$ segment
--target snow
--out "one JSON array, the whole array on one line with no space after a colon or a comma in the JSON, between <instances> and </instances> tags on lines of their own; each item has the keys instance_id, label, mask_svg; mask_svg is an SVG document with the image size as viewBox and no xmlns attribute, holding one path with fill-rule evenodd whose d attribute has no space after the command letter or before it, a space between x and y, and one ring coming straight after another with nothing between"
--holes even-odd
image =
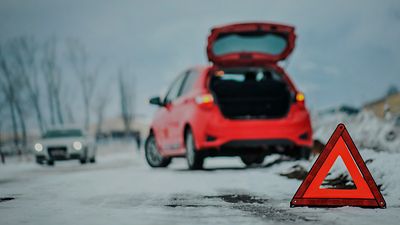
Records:
<instances>
[{"instance_id":1,"label":"snow","mask_svg":"<svg viewBox=\"0 0 400 225\"><path fill-rule=\"evenodd\" d=\"M84 224L199 224L218 222L222 224L240 223L245 224L263 224L271 219L263 219L263 214L252 209L262 208L262 212L270 210L273 214L277 209L286 208L282 213L297 218L295 214L291 215L287 210L289 204L280 204L287 201L277 200L288 197L282 192L282 187L274 185L267 187L265 183L283 183L286 190L290 193L296 188L297 183L280 177L273 173L267 173L262 169L256 169L244 170L238 159L227 159L223 158L207 160L206 167L212 169L203 171L188 171L184 160L180 159L176 160L169 169L151 169L145 164L143 159L132 146L124 146L123 150L114 151L113 149L102 150L97 164L81 166L78 162L59 162L54 168L32 164L2 166L0 173L1 180L0 196L15 197L15 200L0 203L0 224L71 224L77 222ZM231 203L222 199L227 196L234 200L241 196L249 196L255 201L260 199L275 200L271 203L276 205L276 209L266 204L257 203L253 204L240 202ZM283 216L282 221L287 218Z\"/></svg>"},{"instance_id":2,"label":"snow","mask_svg":"<svg viewBox=\"0 0 400 225\"><path fill-rule=\"evenodd\" d=\"M8 164L0 166L0 198L7 197L16 198L13 200L0 202L0 224L90 224L185 224L286 224L290 223L313 224L397 224L400 218L400 175L398 168L400 153L396 148L385 144L382 140L374 141L372 133L366 138L362 138L369 121L380 129L374 128L375 132L386 126L370 118L366 119L362 115L349 118L337 114L324 118L320 118L314 125L316 137L326 141L332 133L339 120L345 122L359 149L361 154L378 185L382 184L382 192L387 203L387 209L365 209L354 207L326 208L289 208L289 202L302 181L279 176L298 164L309 170L316 158L312 160L292 161L277 155L267 156L263 167L245 168L238 158L207 158L204 171L188 171L185 159L174 159L168 169L153 169L148 167L141 152L137 151L134 144L116 143L100 146L97 164L80 165L77 161L57 162L55 167L41 166L26 161L8 160ZM334 177L346 172L342 166L335 166L329 176ZM371 144L378 148L366 148Z\"/></svg>"},{"instance_id":3,"label":"snow","mask_svg":"<svg viewBox=\"0 0 400 225\"><path fill-rule=\"evenodd\" d=\"M301 181L286 178L278 175L298 162L286 161L273 164L281 157L274 155L266 159L265 165L272 165L268 167L244 169L238 158L215 158L206 160L206 171L188 171L184 159L175 159L169 169L151 169L145 163L142 155L135 150L134 146L121 144L116 146L110 145L100 150L97 164L82 166L76 161L57 163L54 168L23 163L16 163L2 166L0 172L0 197L14 197L15 200L0 203L0 224L72 224L77 222L81 224L249 224L282 224L299 222L308 223L330 224L335 223L344 224L362 221L368 224L380 223L391 224L398 220L399 192L393 192L399 188L400 182L394 166L398 159L394 157L387 158L388 153L376 152L368 150L363 151L366 158L371 157L375 159L369 166L378 183L385 181L385 197L388 203L388 209L363 209L346 207L333 209L299 208L289 208L289 202ZM309 161L299 161L304 165L311 165ZM342 218L339 223L336 218Z\"/></svg>"},{"instance_id":4,"label":"snow","mask_svg":"<svg viewBox=\"0 0 400 225\"><path fill-rule=\"evenodd\" d=\"M400 206L400 174L398 171L398 163L400 160L400 139L399 134L394 140L388 141L386 135L391 131L399 131L393 122L384 120L377 117L372 113L367 111L363 111L356 115L348 115L344 113L338 112L313 117L314 138L326 143L338 123L344 123L361 154L375 180L378 185L382 185L382 192L386 200L388 207L392 206L396 207ZM330 178L346 173L344 166L333 168Z\"/></svg>"},{"instance_id":5,"label":"snow","mask_svg":"<svg viewBox=\"0 0 400 225\"><path fill-rule=\"evenodd\" d=\"M377 152L370 149L364 149L360 152L364 160L372 159L373 161L367 164L368 168L372 174L377 184L382 184L382 192L387 203L388 207L400 207L400 175L398 169L400 168L398 167L400 160L400 154L396 153L397 154L382 152Z\"/></svg>"},{"instance_id":6,"label":"snow","mask_svg":"<svg viewBox=\"0 0 400 225\"><path fill-rule=\"evenodd\" d=\"M338 123L344 123L349 132L356 144L360 148L371 148L380 151L400 153L400 130L394 123L394 121L389 121L383 120L375 116L372 112L363 111L355 115L348 115L342 112L330 113L323 115L314 115L313 120L314 138L325 143L327 142L333 130L334 130ZM393 140L388 140L387 136L390 131L397 131L398 133L397 137Z\"/></svg>"}]
</instances>

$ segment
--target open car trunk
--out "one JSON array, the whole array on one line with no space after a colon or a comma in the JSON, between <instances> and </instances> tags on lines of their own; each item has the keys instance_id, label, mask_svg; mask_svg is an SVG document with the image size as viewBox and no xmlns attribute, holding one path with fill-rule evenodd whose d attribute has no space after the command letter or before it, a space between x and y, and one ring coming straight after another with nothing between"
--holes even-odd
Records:
<instances>
[{"instance_id":1,"label":"open car trunk","mask_svg":"<svg viewBox=\"0 0 400 225\"><path fill-rule=\"evenodd\" d=\"M282 76L273 71L259 68L248 68L238 69L228 69L217 71L211 75L210 85L210 89L214 96L215 100L225 118L233 119L252 119L275 118L283 117L288 113L291 102L291 92L287 84L282 77Z\"/></svg>"},{"instance_id":2,"label":"open car trunk","mask_svg":"<svg viewBox=\"0 0 400 225\"><path fill-rule=\"evenodd\" d=\"M294 27L281 24L269 23L243 23L239 24L235 24L218 27L213 28L208 38L207 51L208 60L215 65L227 67L248 66L260 66L268 64L275 64L280 61L284 60L290 55L294 48L296 35Z\"/></svg>"}]
</instances>

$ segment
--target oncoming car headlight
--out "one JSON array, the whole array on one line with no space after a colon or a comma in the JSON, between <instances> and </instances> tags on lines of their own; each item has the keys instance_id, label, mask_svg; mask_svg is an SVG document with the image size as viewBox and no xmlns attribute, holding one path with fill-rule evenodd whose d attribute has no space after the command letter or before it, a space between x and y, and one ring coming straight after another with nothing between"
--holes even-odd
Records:
<instances>
[{"instance_id":1,"label":"oncoming car headlight","mask_svg":"<svg viewBox=\"0 0 400 225\"><path fill-rule=\"evenodd\" d=\"M73 142L73 148L76 150L81 150L82 148L82 143L78 141L74 141L76 142Z\"/></svg>"},{"instance_id":2,"label":"oncoming car headlight","mask_svg":"<svg viewBox=\"0 0 400 225\"><path fill-rule=\"evenodd\" d=\"M37 143L34 145L34 149L38 152L41 152L43 149L43 145L39 143Z\"/></svg>"}]
</instances>

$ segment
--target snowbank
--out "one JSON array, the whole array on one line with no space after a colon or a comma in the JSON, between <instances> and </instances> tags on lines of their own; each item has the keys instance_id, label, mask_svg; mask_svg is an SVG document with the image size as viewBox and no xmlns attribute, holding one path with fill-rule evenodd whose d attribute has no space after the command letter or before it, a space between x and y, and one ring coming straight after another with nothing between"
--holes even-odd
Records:
<instances>
[{"instance_id":1,"label":"snowbank","mask_svg":"<svg viewBox=\"0 0 400 225\"><path fill-rule=\"evenodd\" d=\"M369 163L366 164L376 182L378 186L382 185L381 190L386 200L388 207L393 206L398 206L400 203L400 174L398 170L399 168L400 154L397 153L395 154L383 152L377 152L370 149L363 149L360 153L365 161L373 160Z\"/></svg>"},{"instance_id":2,"label":"snowbank","mask_svg":"<svg viewBox=\"0 0 400 225\"><path fill-rule=\"evenodd\" d=\"M361 112L356 115L351 115L341 112L335 112L326 114L313 116L314 139L326 143L336 127L338 123L344 123L357 146L372 175L385 198L389 207L400 205L400 174L398 171L400 159L400 129L392 122L380 119L369 112ZM329 180L336 182L339 180L346 185L353 185L351 178L348 173L346 168L340 160L337 160L325 180L329 186ZM310 161L302 161L291 164L290 168L280 174L288 177L294 174L303 174L299 172L310 170L317 157ZM397 136L387 137L392 132L397 132Z\"/></svg>"},{"instance_id":3,"label":"snowbank","mask_svg":"<svg viewBox=\"0 0 400 225\"><path fill-rule=\"evenodd\" d=\"M378 151L393 152L400 153L400 128L395 126L394 122L383 120L368 112L363 111L356 115L349 115L342 112L338 112L321 115L317 115L313 116L313 120L314 138L324 143L326 143L336 127L338 123L344 123L349 131L351 136L356 144L358 148L369 148ZM391 132L397 134L397 135L390 137Z\"/></svg>"}]
</instances>

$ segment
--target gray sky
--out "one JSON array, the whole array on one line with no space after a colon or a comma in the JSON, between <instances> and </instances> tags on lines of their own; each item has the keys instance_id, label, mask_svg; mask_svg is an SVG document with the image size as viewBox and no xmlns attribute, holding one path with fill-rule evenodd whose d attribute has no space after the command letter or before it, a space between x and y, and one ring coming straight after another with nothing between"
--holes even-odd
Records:
<instances>
[{"instance_id":1,"label":"gray sky","mask_svg":"<svg viewBox=\"0 0 400 225\"><path fill-rule=\"evenodd\" d=\"M154 108L144 103L149 96L158 94L166 87L173 77L191 65L208 63L205 52L206 40L210 27L231 22L256 21L270 21L286 23L296 26L298 38L295 50L288 65L288 71L300 90L306 92L306 101L311 108L319 109L344 103L360 106L363 102L382 96L390 84L400 85L400 1L268 1L264 0L256 1L191 1L185 0L149 1L64 0L0 0L0 40L20 35L31 35L40 41L51 37L80 39L87 47L95 61L102 62L102 76L114 77L119 66L127 67L136 78L138 92L137 113L151 113ZM115 114L118 110L117 106L119 99L113 95L113 103L109 114Z\"/></svg>"}]
</instances>

